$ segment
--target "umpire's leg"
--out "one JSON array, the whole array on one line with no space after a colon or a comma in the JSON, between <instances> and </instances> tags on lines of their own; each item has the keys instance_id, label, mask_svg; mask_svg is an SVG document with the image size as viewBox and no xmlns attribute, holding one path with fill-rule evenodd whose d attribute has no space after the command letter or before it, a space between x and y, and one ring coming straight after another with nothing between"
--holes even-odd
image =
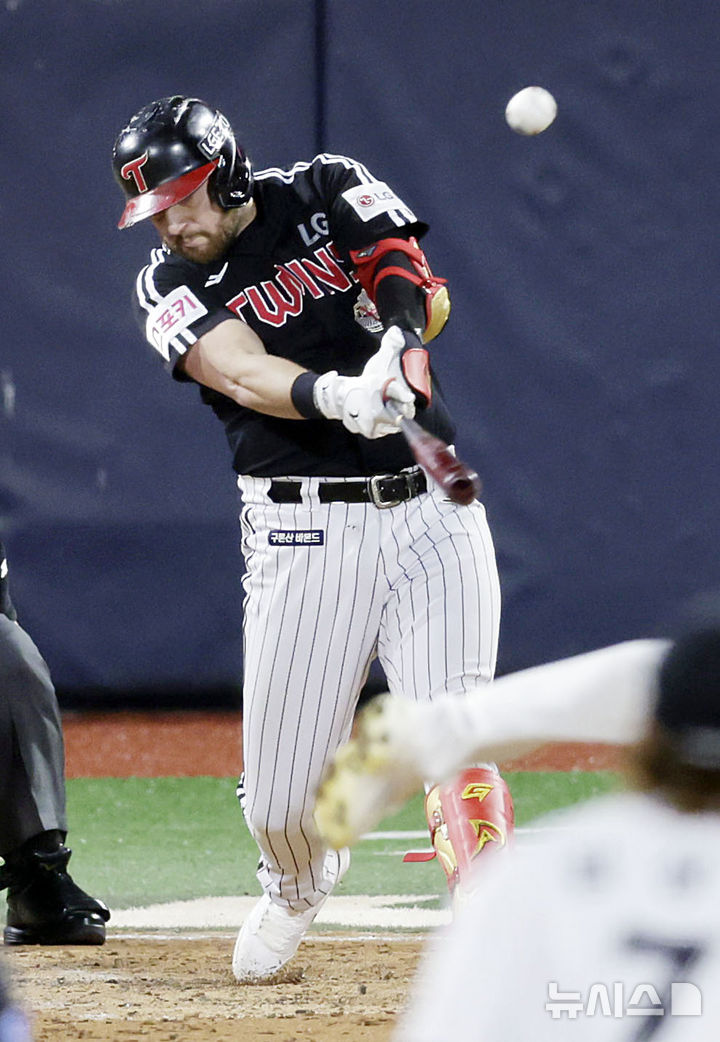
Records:
<instances>
[{"instance_id":1,"label":"umpire's leg","mask_svg":"<svg viewBox=\"0 0 720 1042\"><path fill-rule=\"evenodd\" d=\"M59 709L48 668L31 638L14 622L0 614L0 853L5 861L0 871L0 888L7 889L7 914L4 935L5 944L102 944L105 939L105 923L110 914L104 904L80 890L66 870L71 852L64 844L67 833L64 764L64 746Z\"/></svg>"},{"instance_id":2,"label":"umpire's leg","mask_svg":"<svg viewBox=\"0 0 720 1042\"><path fill-rule=\"evenodd\" d=\"M0 615L0 854L4 856L39 833L51 830L66 832L66 813L63 735L56 696L48 668L34 642L19 625Z\"/></svg>"}]
</instances>

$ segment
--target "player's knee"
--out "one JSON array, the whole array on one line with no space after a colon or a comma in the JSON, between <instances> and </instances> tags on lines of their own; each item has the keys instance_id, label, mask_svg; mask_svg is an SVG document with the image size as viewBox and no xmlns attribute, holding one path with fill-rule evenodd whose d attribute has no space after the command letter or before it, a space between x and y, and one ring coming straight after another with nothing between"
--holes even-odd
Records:
<instances>
[{"instance_id":1,"label":"player's knee","mask_svg":"<svg viewBox=\"0 0 720 1042\"><path fill-rule=\"evenodd\" d=\"M245 813L247 824L259 845L265 850L278 851L288 849L297 849L306 833L307 827L303 828L302 814L293 814L292 807L265 808L256 805L246 806Z\"/></svg>"}]
</instances>

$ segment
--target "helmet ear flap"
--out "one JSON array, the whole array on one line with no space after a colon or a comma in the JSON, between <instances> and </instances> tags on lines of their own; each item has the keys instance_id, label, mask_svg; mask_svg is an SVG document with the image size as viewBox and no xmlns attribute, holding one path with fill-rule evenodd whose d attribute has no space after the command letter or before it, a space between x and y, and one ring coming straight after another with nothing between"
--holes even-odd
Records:
<instances>
[{"instance_id":1,"label":"helmet ear flap","mask_svg":"<svg viewBox=\"0 0 720 1042\"><path fill-rule=\"evenodd\" d=\"M227 209L245 205L251 198L253 185L252 168L248 158L231 134L221 149L218 166L211 180L210 190L213 197L220 206Z\"/></svg>"}]
</instances>

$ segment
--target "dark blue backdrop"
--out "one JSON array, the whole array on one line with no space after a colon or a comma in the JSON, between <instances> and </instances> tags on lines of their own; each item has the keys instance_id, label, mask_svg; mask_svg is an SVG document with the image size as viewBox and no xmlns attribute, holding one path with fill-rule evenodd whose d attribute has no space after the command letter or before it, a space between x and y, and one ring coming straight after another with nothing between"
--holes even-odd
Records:
<instances>
[{"instance_id":1,"label":"dark blue backdrop","mask_svg":"<svg viewBox=\"0 0 720 1042\"><path fill-rule=\"evenodd\" d=\"M119 691L157 700L159 691L200 699L237 684L241 665L240 604L235 492L222 430L191 389L173 384L140 339L128 308L131 282L155 233L114 229L123 203L109 171L112 140L129 115L152 98L176 92L202 96L226 111L258 167L309 158L320 148L359 156L432 224L426 248L434 270L450 279L454 316L433 354L460 426L459 451L481 470L505 593L500 669L516 668L658 629L683 597L720 584L715 543L720 487L715 451L718 435L716 340L720 307L715 287L719 256L717 13L702 0L615 0L493 3L278 0L171 0L24 0L0 9L0 85L5 109L0 156L4 324L0 355L0 530L10 554L14 593L24 623L43 650L61 690L102 700ZM558 121L537 139L514 136L502 119L508 96L529 83L543 84L559 99Z\"/></svg>"}]
</instances>

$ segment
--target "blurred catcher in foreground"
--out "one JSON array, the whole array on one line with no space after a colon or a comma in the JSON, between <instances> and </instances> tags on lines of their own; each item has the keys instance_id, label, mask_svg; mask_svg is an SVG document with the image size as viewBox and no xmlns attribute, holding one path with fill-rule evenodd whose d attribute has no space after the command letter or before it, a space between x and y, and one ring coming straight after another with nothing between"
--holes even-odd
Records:
<instances>
[{"instance_id":1,"label":"blurred catcher in foreground","mask_svg":"<svg viewBox=\"0 0 720 1042\"><path fill-rule=\"evenodd\" d=\"M317 817L323 830L352 839L388 810L387 800L400 801L431 767L436 774L453 772L470 756L513 755L550 739L626 742L628 789L545 817L514 856L483 865L482 886L475 888L448 928L433 935L394 1038L395 1042L474 1042L477 1038L638 1042L652 1038L702 1042L720 1035L720 747L720 617L713 613L685 627L676 641L632 641L502 678L485 696L400 713L395 700L385 700L367 712L352 743L342 751L320 794Z\"/></svg>"},{"instance_id":2,"label":"blurred catcher in foreground","mask_svg":"<svg viewBox=\"0 0 720 1042\"><path fill-rule=\"evenodd\" d=\"M319 829L331 845L349 846L422 787L423 779L433 777L446 784L437 790L442 801L454 789L453 777L477 760L500 761L522 755L550 741L564 741L625 743L635 741L642 732L657 666L669 643L650 639L627 642L508 675L469 695L419 705L389 694L376 698L359 714L353 739L338 751L326 774L317 797L315 816Z\"/></svg>"}]
</instances>

